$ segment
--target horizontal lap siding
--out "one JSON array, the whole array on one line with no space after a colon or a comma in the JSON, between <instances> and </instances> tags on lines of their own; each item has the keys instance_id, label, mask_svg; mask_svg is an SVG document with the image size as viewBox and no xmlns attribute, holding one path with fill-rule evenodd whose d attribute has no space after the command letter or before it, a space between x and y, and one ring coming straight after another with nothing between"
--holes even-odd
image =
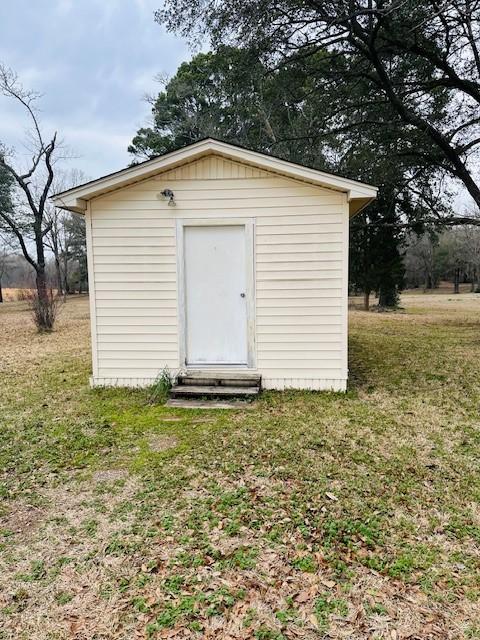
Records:
<instances>
[{"instance_id":1,"label":"horizontal lap siding","mask_svg":"<svg viewBox=\"0 0 480 640\"><path fill-rule=\"evenodd\" d=\"M329 212L308 217L302 215L299 223L274 216L257 218L256 239L257 261L256 265L257 295L256 323L258 339L257 350L258 366L266 380L291 380L306 379L341 378L343 346L341 333L343 256L342 249L342 202L329 204ZM301 202L302 187L296 187L300 192L297 196Z\"/></svg>"},{"instance_id":2,"label":"horizontal lap siding","mask_svg":"<svg viewBox=\"0 0 480 640\"><path fill-rule=\"evenodd\" d=\"M296 385L287 381L302 380L305 387L324 388L327 381L345 379L345 330L344 313L346 200L344 195L219 158L208 158L182 167L94 200L91 204L92 236L91 247L95 286L97 366L94 377L113 379L151 379L165 366L175 371L179 365L176 247L176 218L255 218L256 326L257 367L266 381L279 388ZM176 207L169 207L159 194L166 187L175 192Z\"/></svg>"},{"instance_id":3,"label":"horizontal lap siding","mask_svg":"<svg viewBox=\"0 0 480 640\"><path fill-rule=\"evenodd\" d=\"M137 220L138 204L132 201L128 217L123 216L123 195L127 189L107 198L100 198L93 202L92 231L92 242L94 257L95 280L98 377L128 379L153 379L165 365L175 371L178 367L178 347L175 238L175 224L173 219L163 219L155 209L143 212Z\"/></svg>"}]
</instances>

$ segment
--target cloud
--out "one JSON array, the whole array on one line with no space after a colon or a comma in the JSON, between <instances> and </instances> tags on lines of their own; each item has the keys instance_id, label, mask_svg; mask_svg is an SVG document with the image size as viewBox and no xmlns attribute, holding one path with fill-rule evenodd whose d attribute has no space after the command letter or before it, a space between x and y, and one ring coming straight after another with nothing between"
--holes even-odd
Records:
<instances>
[{"instance_id":1,"label":"cloud","mask_svg":"<svg viewBox=\"0 0 480 640\"><path fill-rule=\"evenodd\" d=\"M80 3L73 0L55 0L33 3L29 0L16 0L15 3L0 3L0 59L18 72L24 85L43 94L40 104L42 121L47 130L56 129L69 147L80 155L75 165L91 176L100 175L127 165L131 160L126 150L138 127L147 121L151 107L142 100L146 93L155 93L161 89L154 79L159 72L173 75L179 63L190 57L186 43L166 33L154 22L153 14L162 0L136 0L132 3L121 0L84 0ZM24 135L26 121L22 112L0 97L0 140L19 148Z\"/></svg>"},{"instance_id":2,"label":"cloud","mask_svg":"<svg viewBox=\"0 0 480 640\"><path fill-rule=\"evenodd\" d=\"M55 8L58 14L63 15L70 13L73 8L74 4L73 0L58 0L57 4Z\"/></svg>"}]
</instances>

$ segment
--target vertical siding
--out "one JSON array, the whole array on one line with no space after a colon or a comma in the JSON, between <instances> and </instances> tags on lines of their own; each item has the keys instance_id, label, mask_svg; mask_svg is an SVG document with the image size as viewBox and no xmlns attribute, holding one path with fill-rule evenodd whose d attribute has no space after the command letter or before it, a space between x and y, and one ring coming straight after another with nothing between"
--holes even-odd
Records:
<instances>
[{"instance_id":1,"label":"vertical siding","mask_svg":"<svg viewBox=\"0 0 480 640\"><path fill-rule=\"evenodd\" d=\"M121 382L140 383L153 379L165 365L175 372L179 366L176 248L175 226L177 218L255 218L256 347L257 369L262 373L265 387L344 388L346 376L346 306L348 230L348 208L345 195L214 156L210 156L93 200L90 206L91 229L89 269L94 273L92 334L96 341L94 364L94 382ZM166 187L175 192L176 207L169 207L159 194Z\"/></svg>"}]
</instances>

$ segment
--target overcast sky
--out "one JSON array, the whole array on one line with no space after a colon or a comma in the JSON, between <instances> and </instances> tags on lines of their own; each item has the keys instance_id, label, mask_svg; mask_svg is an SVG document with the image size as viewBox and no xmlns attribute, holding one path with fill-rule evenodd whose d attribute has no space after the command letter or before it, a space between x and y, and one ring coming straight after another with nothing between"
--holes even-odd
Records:
<instances>
[{"instance_id":1,"label":"overcast sky","mask_svg":"<svg viewBox=\"0 0 480 640\"><path fill-rule=\"evenodd\" d=\"M81 169L91 178L122 168L132 160L126 149L137 129L146 123L151 109L142 99L146 93L157 93L161 87L153 79L159 73L173 74L180 63L192 55L183 41L165 32L153 19L153 13L161 4L162 0L32 0L0 1L0 61L17 71L24 85L41 93L42 124L49 132L55 129L77 157L69 162L69 166ZM26 123L25 113L15 104L0 95L0 141L17 148L24 138Z\"/></svg>"},{"instance_id":2,"label":"overcast sky","mask_svg":"<svg viewBox=\"0 0 480 640\"><path fill-rule=\"evenodd\" d=\"M159 74L172 76L180 63L192 56L185 42L167 33L154 21L153 15L164 0L0 0L0 61L17 71L24 85L43 94L40 101L42 123L47 133L57 130L61 139L76 157L68 161L68 167L81 169L88 178L94 178L127 166L133 158L127 153L127 147L138 128L146 124L150 115L150 107L143 99L145 94L157 94L161 86L153 79ZM0 141L25 153L24 142L27 122L24 111L11 101L0 95ZM461 188L456 203L463 207L471 201Z\"/></svg>"}]
</instances>

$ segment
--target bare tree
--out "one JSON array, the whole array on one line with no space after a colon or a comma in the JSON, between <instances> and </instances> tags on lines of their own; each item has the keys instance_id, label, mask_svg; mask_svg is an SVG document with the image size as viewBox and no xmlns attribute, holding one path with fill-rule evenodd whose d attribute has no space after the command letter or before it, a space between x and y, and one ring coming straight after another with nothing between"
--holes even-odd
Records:
<instances>
[{"instance_id":1,"label":"bare tree","mask_svg":"<svg viewBox=\"0 0 480 640\"><path fill-rule=\"evenodd\" d=\"M45 209L45 219L47 223L48 231L45 236L44 241L45 245L52 253L54 257L55 270L55 274L57 285L58 295L63 295L65 300L69 287L69 239L70 235L69 230L70 227L69 222L74 214L58 208L49 200L46 204ZM88 178L79 170L74 169L67 172L61 171L56 174L52 187L54 192L61 192L87 181Z\"/></svg>"},{"instance_id":2,"label":"bare tree","mask_svg":"<svg viewBox=\"0 0 480 640\"><path fill-rule=\"evenodd\" d=\"M3 295L2 282L8 268L10 259L10 254L6 245L2 245L4 246L0 246L0 303L3 303Z\"/></svg>"},{"instance_id":3,"label":"bare tree","mask_svg":"<svg viewBox=\"0 0 480 640\"><path fill-rule=\"evenodd\" d=\"M437 266L442 278L453 282L453 293L456 294L460 293L460 283L465 280L469 265L465 247L465 240L463 230L459 228L452 228L444 231L439 237L438 247L436 253L436 258Z\"/></svg>"},{"instance_id":4,"label":"bare tree","mask_svg":"<svg viewBox=\"0 0 480 640\"><path fill-rule=\"evenodd\" d=\"M31 123L30 139L32 150L32 155L28 168L24 170L19 169L13 152L4 146L0 146L0 167L12 176L18 193L20 197L12 213L0 209L0 219L8 230L16 239L26 260L35 269L37 294L40 302L48 303L49 297L47 287L45 245L45 236L49 233L51 226L45 215L48 197L54 180L54 158L57 147L57 134L55 133L47 140L41 130L36 105L39 94L23 87L14 71L0 64L0 93L7 98L15 101L24 108Z\"/></svg>"},{"instance_id":5,"label":"bare tree","mask_svg":"<svg viewBox=\"0 0 480 640\"><path fill-rule=\"evenodd\" d=\"M475 226L465 226L458 230L461 238L462 251L465 258L467 275L471 284L471 291L474 292L479 290L480 284L480 229ZM472 213L472 217L479 217L477 212Z\"/></svg>"},{"instance_id":6,"label":"bare tree","mask_svg":"<svg viewBox=\"0 0 480 640\"><path fill-rule=\"evenodd\" d=\"M424 292L435 287L436 283L435 245L431 233L425 233L422 235L410 234L407 241L407 249L405 253L404 260L406 271L407 281L415 286L422 286Z\"/></svg>"},{"instance_id":7,"label":"bare tree","mask_svg":"<svg viewBox=\"0 0 480 640\"><path fill-rule=\"evenodd\" d=\"M480 292L480 228L473 224L459 227L447 227L437 234L431 230L419 236L413 233L408 236L404 261L408 286L418 287L423 286L424 290L436 287L440 280L452 281L454 293L460 293L460 284L470 282L471 292ZM467 212L473 220L478 220L479 212L474 210Z\"/></svg>"},{"instance_id":8,"label":"bare tree","mask_svg":"<svg viewBox=\"0 0 480 640\"><path fill-rule=\"evenodd\" d=\"M49 221L50 229L48 233L45 237L45 244L53 254L55 267L56 286L58 295L64 295L65 299L66 291L64 285L64 279L62 273L61 259L62 255L62 241L64 225L63 219L66 213L52 206L50 206L46 216Z\"/></svg>"},{"instance_id":9,"label":"bare tree","mask_svg":"<svg viewBox=\"0 0 480 640\"><path fill-rule=\"evenodd\" d=\"M79 214L73 213L64 220L64 258L67 290L77 289L80 294L84 286L88 286L87 273L86 244L86 230L84 217Z\"/></svg>"}]
</instances>

